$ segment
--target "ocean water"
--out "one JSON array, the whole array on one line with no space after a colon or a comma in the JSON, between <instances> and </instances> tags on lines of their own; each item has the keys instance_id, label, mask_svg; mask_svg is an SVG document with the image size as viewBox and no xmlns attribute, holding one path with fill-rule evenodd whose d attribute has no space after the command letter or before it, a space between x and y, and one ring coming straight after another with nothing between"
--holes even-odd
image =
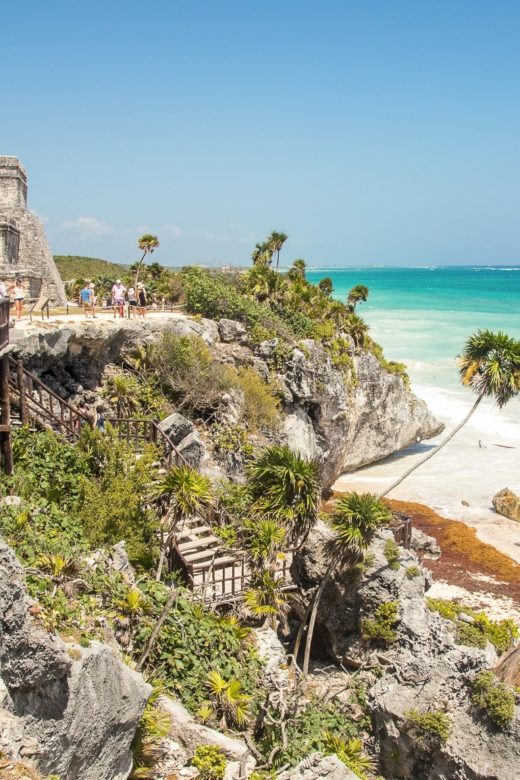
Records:
<instances>
[{"instance_id":1,"label":"ocean water","mask_svg":"<svg viewBox=\"0 0 520 780\"><path fill-rule=\"evenodd\" d=\"M469 335L478 328L501 330L520 339L520 266L491 267L379 268L355 268L313 271L307 273L308 279L315 284L326 275L333 280L334 296L344 300L351 287L357 284L365 284L369 289L369 297L366 303L358 304L357 311L369 324L371 336L384 347L386 358L406 363L413 384L453 390L459 389L456 359Z\"/></svg>"}]
</instances>

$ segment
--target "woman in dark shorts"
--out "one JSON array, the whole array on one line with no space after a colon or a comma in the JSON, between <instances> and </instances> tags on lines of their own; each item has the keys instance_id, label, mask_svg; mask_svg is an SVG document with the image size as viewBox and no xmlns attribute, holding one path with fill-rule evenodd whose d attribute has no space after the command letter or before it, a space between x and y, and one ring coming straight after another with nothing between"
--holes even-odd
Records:
<instances>
[{"instance_id":1,"label":"woman in dark shorts","mask_svg":"<svg viewBox=\"0 0 520 780\"><path fill-rule=\"evenodd\" d=\"M137 286L138 310L139 315L144 318L146 313L147 300L146 296L146 292L144 286L140 283L138 283Z\"/></svg>"}]
</instances>

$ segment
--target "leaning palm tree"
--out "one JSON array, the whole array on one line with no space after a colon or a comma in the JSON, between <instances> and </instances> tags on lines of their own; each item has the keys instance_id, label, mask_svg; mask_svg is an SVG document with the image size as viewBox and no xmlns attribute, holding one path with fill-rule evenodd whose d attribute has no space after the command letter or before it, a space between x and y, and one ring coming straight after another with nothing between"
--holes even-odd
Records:
<instances>
[{"instance_id":1,"label":"leaning palm tree","mask_svg":"<svg viewBox=\"0 0 520 780\"><path fill-rule=\"evenodd\" d=\"M328 566L308 611L310 615L302 670L304 674L308 672L312 642L318 607L327 583L337 566L350 567L361 561L377 529L392 518L392 513L379 497L370 493L362 494L351 492L338 499L330 519L330 524L335 534L326 547ZM296 658L299 647L295 647L294 654ZM305 625L307 614L304 618Z\"/></svg>"},{"instance_id":2,"label":"leaning palm tree","mask_svg":"<svg viewBox=\"0 0 520 780\"><path fill-rule=\"evenodd\" d=\"M145 259L147 254L152 253L159 245L159 240L157 236L152 234L146 233L141 236L138 240L137 245L140 250L144 252L140 260L137 264L134 282L135 286L137 286L137 284L141 267Z\"/></svg>"},{"instance_id":3,"label":"leaning palm tree","mask_svg":"<svg viewBox=\"0 0 520 780\"><path fill-rule=\"evenodd\" d=\"M520 392L520 340L512 338L500 331L495 333L487 329L479 329L467 339L462 355L459 359L459 374L462 385L471 389L476 393L477 397L472 407L464 418L439 445L434 448L416 464L410 468L382 494L384 496L391 492L413 472L445 446L468 421L484 398L489 397L494 399L500 409Z\"/></svg>"},{"instance_id":4,"label":"leaning palm tree","mask_svg":"<svg viewBox=\"0 0 520 780\"><path fill-rule=\"evenodd\" d=\"M156 576L156 581L160 580L165 557L180 523L208 509L212 502L212 491L210 479L187 465L172 466L157 484L153 488L152 497L162 503L167 503L168 509L166 514L167 520L167 533L162 545Z\"/></svg>"},{"instance_id":5,"label":"leaning palm tree","mask_svg":"<svg viewBox=\"0 0 520 780\"><path fill-rule=\"evenodd\" d=\"M354 312L357 304L361 302L366 302L369 294L369 290L367 286L363 285L355 285L349 292L347 296L347 305L350 311Z\"/></svg>"},{"instance_id":6,"label":"leaning palm tree","mask_svg":"<svg viewBox=\"0 0 520 780\"><path fill-rule=\"evenodd\" d=\"M323 294L327 297L331 297L333 290L333 282L329 277L325 277L318 282L318 287Z\"/></svg>"},{"instance_id":7,"label":"leaning palm tree","mask_svg":"<svg viewBox=\"0 0 520 780\"><path fill-rule=\"evenodd\" d=\"M303 540L317 520L320 497L320 483L317 463L305 459L288 447L280 445L272 445L265 448L248 467L248 487L256 511L267 514L283 525L286 529L290 542L295 543L297 539Z\"/></svg>"}]
</instances>

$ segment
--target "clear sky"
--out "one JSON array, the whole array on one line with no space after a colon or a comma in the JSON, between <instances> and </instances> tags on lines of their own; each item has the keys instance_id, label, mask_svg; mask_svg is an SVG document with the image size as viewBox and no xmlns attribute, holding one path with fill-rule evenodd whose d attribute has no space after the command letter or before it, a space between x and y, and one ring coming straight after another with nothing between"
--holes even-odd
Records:
<instances>
[{"instance_id":1,"label":"clear sky","mask_svg":"<svg viewBox=\"0 0 520 780\"><path fill-rule=\"evenodd\" d=\"M516 0L356 0L140 0L29 0L2 4L0 154L18 155L28 169L31 207L43 217L54 253L93 255L126 262L137 259L136 237L145 230L158 234L162 245L153 258L166 264L248 262L252 246L274 228L290 234L281 259L305 258L310 266L520 263L520 2Z\"/></svg>"}]
</instances>

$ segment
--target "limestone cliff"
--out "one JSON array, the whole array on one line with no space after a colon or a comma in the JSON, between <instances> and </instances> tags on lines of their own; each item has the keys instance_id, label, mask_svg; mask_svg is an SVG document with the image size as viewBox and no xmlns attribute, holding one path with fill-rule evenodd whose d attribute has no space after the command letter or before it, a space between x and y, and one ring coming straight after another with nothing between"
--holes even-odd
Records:
<instances>
[{"instance_id":1,"label":"limestone cliff","mask_svg":"<svg viewBox=\"0 0 520 780\"><path fill-rule=\"evenodd\" d=\"M443 427L430 413L425 403L414 396L400 376L386 372L375 356L366 351L352 350L353 373L349 383L342 369L334 366L330 356L317 341L305 341L289 353L281 368L271 360L277 346L276 341L263 343L252 348L248 345L241 327L232 328L206 319L199 321L180 315L140 322L123 320L98 324L91 322L64 324L56 328L42 329L18 340L16 350L33 371L52 375L65 386L78 381L85 387L95 387L107 363L119 362L122 351L138 342L154 340L165 330L181 335L193 334L202 337L212 349L217 360L224 360L240 365L251 363L261 375L275 372L283 393L284 433L289 446L310 458L317 458L322 466L324 485L330 485L340 473L358 468L441 432Z\"/></svg>"}]
</instances>

